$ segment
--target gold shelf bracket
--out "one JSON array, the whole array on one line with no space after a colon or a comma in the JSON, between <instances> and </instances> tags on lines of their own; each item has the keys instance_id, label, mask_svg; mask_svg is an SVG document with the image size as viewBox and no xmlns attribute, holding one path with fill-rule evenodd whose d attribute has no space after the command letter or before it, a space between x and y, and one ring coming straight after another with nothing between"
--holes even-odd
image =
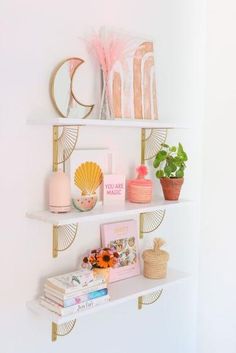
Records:
<instances>
[{"instance_id":1,"label":"gold shelf bracket","mask_svg":"<svg viewBox=\"0 0 236 353\"><path fill-rule=\"evenodd\" d=\"M140 239L143 239L143 235L147 233L150 233L157 229L161 224L165 216L166 212L165 210L156 210L158 211L142 213L140 215L140 231L139 235Z\"/></svg>"},{"instance_id":2,"label":"gold shelf bracket","mask_svg":"<svg viewBox=\"0 0 236 353\"><path fill-rule=\"evenodd\" d=\"M161 148L161 143L165 143L167 136L168 130L159 128L149 129L142 128L141 131L141 164L145 164L145 161L153 159Z\"/></svg>"},{"instance_id":3,"label":"gold shelf bracket","mask_svg":"<svg viewBox=\"0 0 236 353\"><path fill-rule=\"evenodd\" d=\"M145 305L150 305L154 303L159 299L163 292L163 289L162 289L160 290L159 290L147 295L138 297L138 309L141 310L144 304Z\"/></svg>"},{"instance_id":4,"label":"gold shelf bracket","mask_svg":"<svg viewBox=\"0 0 236 353\"><path fill-rule=\"evenodd\" d=\"M62 225L56 226L58 225L53 225L53 256L54 258L58 256L58 252L64 251L68 249L73 243L76 237L76 236L78 229L78 224L70 224L66 225Z\"/></svg>"},{"instance_id":5,"label":"gold shelf bracket","mask_svg":"<svg viewBox=\"0 0 236 353\"><path fill-rule=\"evenodd\" d=\"M60 164L63 164L63 168L64 170L66 160L68 160L74 150L76 146L79 134L79 126L53 126L53 171L57 171Z\"/></svg>"},{"instance_id":6,"label":"gold shelf bracket","mask_svg":"<svg viewBox=\"0 0 236 353\"><path fill-rule=\"evenodd\" d=\"M63 170L65 170L65 163L70 157L76 146L78 140L79 132L79 126L53 126L53 164L52 168L53 172L58 171L58 167L61 163L63 166ZM70 224L68 225L60 225L62 226L53 225L53 258L57 257L59 251L63 251L67 249L71 246L75 239L78 227L78 224Z\"/></svg>"},{"instance_id":7,"label":"gold shelf bracket","mask_svg":"<svg viewBox=\"0 0 236 353\"><path fill-rule=\"evenodd\" d=\"M53 322L52 321L51 332L51 338L52 342L54 342L56 341L58 336L65 336L69 334L73 329L75 325L76 321L76 319L75 319L59 325Z\"/></svg>"}]
</instances>

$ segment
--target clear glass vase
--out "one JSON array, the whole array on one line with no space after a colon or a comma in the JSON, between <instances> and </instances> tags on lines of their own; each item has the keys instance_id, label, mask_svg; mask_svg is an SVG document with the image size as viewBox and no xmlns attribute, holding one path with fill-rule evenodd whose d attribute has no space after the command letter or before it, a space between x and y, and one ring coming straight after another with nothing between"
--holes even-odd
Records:
<instances>
[{"instance_id":1,"label":"clear glass vase","mask_svg":"<svg viewBox=\"0 0 236 353\"><path fill-rule=\"evenodd\" d=\"M99 119L108 120L112 119L112 115L110 102L109 83L109 78L107 74L106 78L102 70L102 90L101 101L100 110Z\"/></svg>"}]
</instances>

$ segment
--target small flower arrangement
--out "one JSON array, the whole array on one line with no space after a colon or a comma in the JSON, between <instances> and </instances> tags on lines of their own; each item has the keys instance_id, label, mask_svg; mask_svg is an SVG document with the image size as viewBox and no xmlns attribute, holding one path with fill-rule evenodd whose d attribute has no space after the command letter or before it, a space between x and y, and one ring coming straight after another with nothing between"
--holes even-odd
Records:
<instances>
[{"instance_id":1,"label":"small flower arrangement","mask_svg":"<svg viewBox=\"0 0 236 353\"><path fill-rule=\"evenodd\" d=\"M112 268L116 266L118 262L119 255L114 249L110 248L100 248L98 249L92 250L89 255L83 258L83 267L90 267L90 269L97 268L103 268L101 269L108 268Z\"/></svg>"}]
</instances>

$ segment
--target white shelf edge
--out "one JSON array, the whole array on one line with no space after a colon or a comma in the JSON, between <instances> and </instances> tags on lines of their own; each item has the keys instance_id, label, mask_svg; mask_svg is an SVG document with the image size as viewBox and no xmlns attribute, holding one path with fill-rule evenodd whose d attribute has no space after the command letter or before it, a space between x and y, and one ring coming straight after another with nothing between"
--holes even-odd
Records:
<instances>
[{"instance_id":1,"label":"white shelf edge","mask_svg":"<svg viewBox=\"0 0 236 353\"><path fill-rule=\"evenodd\" d=\"M189 127L184 125L165 122L160 122L159 120L139 119L141 120L135 119L120 119L118 118L110 120L92 119L87 119L65 118L59 118L41 119L31 119L27 120L27 124L34 125L58 126L85 126L108 127L119 127L142 128L148 128L171 129L188 129Z\"/></svg>"},{"instance_id":2,"label":"white shelf edge","mask_svg":"<svg viewBox=\"0 0 236 353\"><path fill-rule=\"evenodd\" d=\"M138 204L126 202L121 205L113 205L107 206L97 205L92 211L86 212L81 212L73 209L71 212L63 214L55 214L50 212L46 210L42 211L31 212L27 212L26 215L28 218L36 220L41 221L54 225L63 225L75 223L79 223L93 221L98 221L107 219L115 217L119 218L119 217L136 215L141 213L150 212L175 207L179 207L183 205L187 204L191 202L190 200L168 201L161 200L159 201L154 201L149 204Z\"/></svg>"},{"instance_id":3,"label":"white shelf edge","mask_svg":"<svg viewBox=\"0 0 236 353\"><path fill-rule=\"evenodd\" d=\"M185 280L191 278L191 275L189 274L171 269L169 268L167 278L160 280L151 280L144 277L142 275L138 276L132 277L128 279L110 284L109 289L109 293L111 296L111 300L107 303L101 305L88 310L82 311L72 315L60 316L52 312L41 306L38 299L25 303L29 309L36 314L40 315L46 319L56 323L61 324L67 322L71 320L77 319L83 316L92 314L94 313L123 303L151 293L158 290L163 289L175 284L180 283ZM119 295L119 287L121 288L120 292L126 290L128 295ZM143 283L144 288L136 289L134 288L142 285Z\"/></svg>"}]
</instances>

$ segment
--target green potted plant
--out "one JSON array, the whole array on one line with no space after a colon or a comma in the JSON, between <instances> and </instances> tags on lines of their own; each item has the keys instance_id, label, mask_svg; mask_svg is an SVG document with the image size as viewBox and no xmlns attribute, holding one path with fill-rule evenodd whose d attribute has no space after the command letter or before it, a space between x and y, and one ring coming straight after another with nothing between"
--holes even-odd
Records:
<instances>
[{"instance_id":1,"label":"green potted plant","mask_svg":"<svg viewBox=\"0 0 236 353\"><path fill-rule=\"evenodd\" d=\"M167 144L162 144L161 150L157 154L153 163L153 167L157 169L156 176L160 181L162 188L165 200L178 200L181 189L184 179L184 172L186 167L185 163L188 159L186 152L185 152L181 143L178 143L178 146L170 146Z\"/></svg>"}]
</instances>

